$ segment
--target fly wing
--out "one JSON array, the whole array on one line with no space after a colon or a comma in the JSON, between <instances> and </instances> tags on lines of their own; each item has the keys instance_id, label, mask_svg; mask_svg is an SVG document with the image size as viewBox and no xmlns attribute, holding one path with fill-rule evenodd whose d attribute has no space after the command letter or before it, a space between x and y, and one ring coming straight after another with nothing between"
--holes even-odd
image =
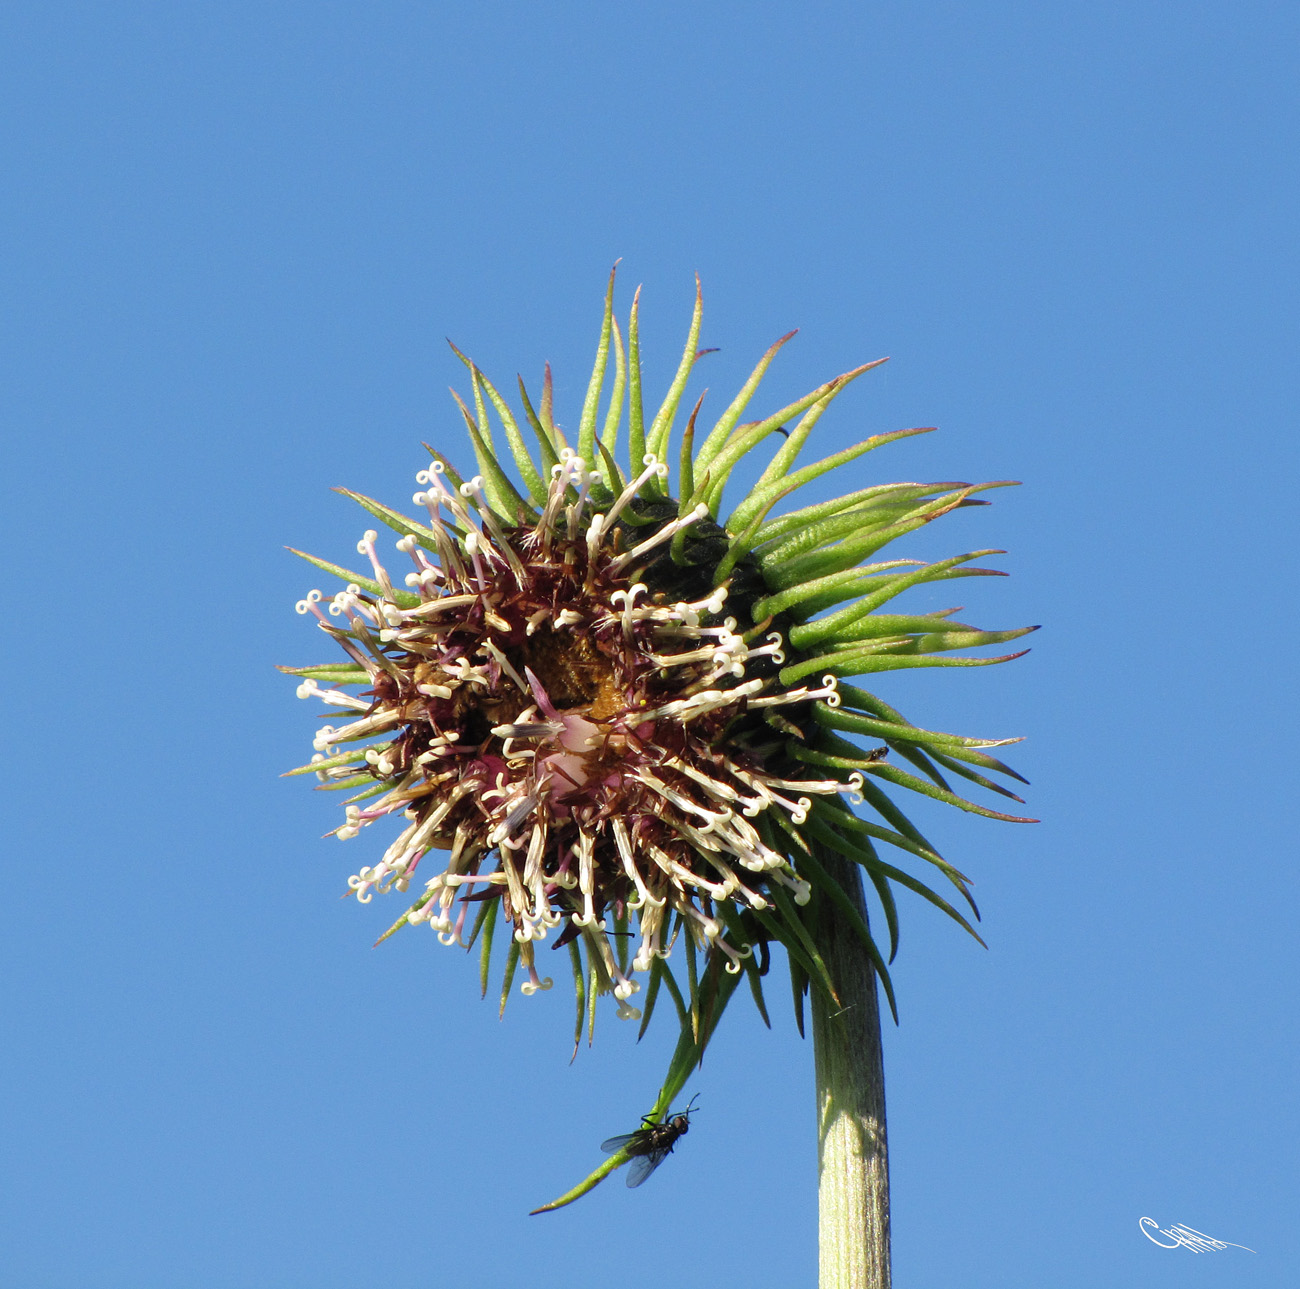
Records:
<instances>
[{"instance_id":1,"label":"fly wing","mask_svg":"<svg viewBox=\"0 0 1300 1289\"><path fill-rule=\"evenodd\" d=\"M638 1138L638 1133L633 1133L620 1135L609 1138L601 1144L600 1148L603 1153L613 1154L634 1142Z\"/></svg>"},{"instance_id":2,"label":"fly wing","mask_svg":"<svg viewBox=\"0 0 1300 1289\"><path fill-rule=\"evenodd\" d=\"M653 1150L643 1155L637 1156L632 1162L628 1172L626 1184L628 1188L636 1188L646 1181L657 1168L670 1151L666 1148Z\"/></svg>"}]
</instances>

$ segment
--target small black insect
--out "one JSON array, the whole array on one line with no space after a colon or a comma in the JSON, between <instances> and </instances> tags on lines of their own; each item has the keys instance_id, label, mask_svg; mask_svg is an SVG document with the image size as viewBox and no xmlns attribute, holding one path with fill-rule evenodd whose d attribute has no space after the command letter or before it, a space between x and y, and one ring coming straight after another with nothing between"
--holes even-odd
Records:
<instances>
[{"instance_id":1,"label":"small black insect","mask_svg":"<svg viewBox=\"0 0 1300 1289\"><path fill-rule=\"evenodd\" d=\"M642 1118L643 1126L632 1133L613 1137L602 1143L601 1150L609 1155L624 1149L633 1157L626 1184L630 1188L639 1186L646 1181L659 1165L673 1150L676 1143L689 1129L690 1117L697 1097L693 1097L684 1112L673 1116L661 1123L653 1122L647 1115Z\"/></svg>"}]
</instances>

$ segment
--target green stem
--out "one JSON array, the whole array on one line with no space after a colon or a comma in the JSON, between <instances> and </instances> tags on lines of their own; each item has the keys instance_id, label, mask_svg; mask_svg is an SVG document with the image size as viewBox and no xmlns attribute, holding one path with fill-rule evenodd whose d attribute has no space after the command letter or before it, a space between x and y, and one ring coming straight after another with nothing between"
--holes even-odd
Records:
<instances>
[{"instance_id":1,"label":"green stem","mask_svg":"<svg viewBox=\"0 0 1300 1289\"><path fill-rule=\"evenodd\" d=\"M819 1289L890 1289L889 1191L883 1065L875 970L859 939L835 907L825 900L818 939L839 999L838 1006L814 986L811 999L817 1092L819 1164ZM818 860L866 918L866 907L857 866L833 853L822 849Z\"/></svg>"}]
</instances>

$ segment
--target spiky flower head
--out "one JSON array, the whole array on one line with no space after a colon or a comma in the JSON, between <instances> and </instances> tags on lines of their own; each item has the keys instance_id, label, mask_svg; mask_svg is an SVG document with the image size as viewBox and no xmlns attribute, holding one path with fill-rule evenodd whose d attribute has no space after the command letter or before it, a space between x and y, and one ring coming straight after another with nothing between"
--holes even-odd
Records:
<instances>
[{"instance_id":1,"label":"spiky flower head","mask_svg":"<svg viewBox=\"0 0 1300 1289\"><path fill-rule=\"evenodd\" d=\"M806 906L811 899L845 900L817 858L827 850L860 863L879 893L892 942L897 932L892 885L908 886L971 929L963 914L917 878L879 858L879 841L935 866L969 902L966 879L937 854L884 793L882 780L993 817L1008 818L955 794L945 773L1003 792L984 772L1012 773L988 752L995 742L921 730L845 677L902 667L987 664L1005 659L948 655L1025 634L976 630L941 613L883 613L899 594L919 584L991 573L972 564L984 550L933 563L876 557L883 547L998 485L899 483L861 487L840 498L773 515L777 504L804 484L918 428L882 434L798 470L793 463L827 406L870 362L757 421L740 420L784 337L769 350L735 399L696 444L700 398L680 434L677 478L669 477L670 438L699 347L700 293L680 366L663 404L647 424L642 408L636 301L626 343L612 313L612 275L597 359L573 444L554 421L549 368L538 409L519 386L534 451L505 399L468 358L473 408L458 399L474 449L478 472L464 480L438 451L417 477L417 520L347 492L397 536L400 575L372 529L358 543L364 573L305 556L345 584L328 602L315 590L298 604L342 650L347 660L290 670L301 678L299 692L347 715L319 728L311 765L325 788L349 791L340 840L391 818L398 834L348 882L359 901L393 890L415 896L395 926L428 924L446 945L480 943L484 989L494 944L509 930L501 1005L522 965L524 993L550 988L538 950L568 946L577 1002L577 1035L594 1024L596 997L612 993L620 1016L648 1020L661 985L672 995L695 1061L733 986L724 978L748 974L760 1007L771 941L786 947L797 990L828 986ZM778 432L777 449L755 486L727 512L722 496L735 465ZM497 418L518 474L512 480L497 452L488 406ZM864 921L854 921L894 1003L884 962ZM614 373L603 424L597 423L612 353ZM668 962L679 944L686 959L685 979ZM848 807L865 803L878 818L861 819Z\"/></svg>"}]
</instances>

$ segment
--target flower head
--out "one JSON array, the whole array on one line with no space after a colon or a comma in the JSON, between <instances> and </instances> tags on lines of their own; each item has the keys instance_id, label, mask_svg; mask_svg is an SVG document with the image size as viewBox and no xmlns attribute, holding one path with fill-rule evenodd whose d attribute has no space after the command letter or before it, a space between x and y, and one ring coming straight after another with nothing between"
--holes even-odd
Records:
<instances>
[{"instance_id":1,"label":"flower head","mask_svg":"<svg viewBox=\"0 0 1300 1289\"><path fill-rule=\"evenodd\" d=\"M700 297L681 365L666 400L648 427L642 414L635 303L626 348L612 314L612 277L600 347L574 449L552 419L549 372L539 412L519 387L538 451L530 452L510 407L470 361L474 409L461 404L480 472L463 481L440 453L417 476L419 521L349 493L397 535L398 576L373 529L357 544L368 570L358 574L307 556L346 584L328 603L316 590L298 603L342 649L348 661L297 669L299 692L347 715L319 728L312 765L324 788L352 790L335 837L352 839L377 820L398 820L398 835L348 882L359 901L391 890L415 895L397 925L428 924L445 944L481 944L485 988L495 931L510 930L503 999L522 965L524 993L551 988L537 951L568 945L581 1025L593 1023L595 998L611 992L623 1018L642 1016L633 1000L647 980L646 1022L662 983L702 1051L700 951L715 972L750 975L759 1001L771 940L785 945L801 988L822 978L802 906L817 894L837 898L815 856L822 846L859 861L880 892L892 938L896 931L891 884L907 885L970 926L938 893L876 855L881 841L936 866L967 900L966 879L939 856L884 795L881 779L990 815L951 791L945 771L1005 793L980 771L1011 773L987 752L995 743L917 729L871 694L842 684L840 678L894 667L988 663L1002 659L944 656L1024 634L980 631L940 614L883 614L880 609L913 585L990 572L970 565L985 550L932 564L874 558L883 545L974 499L975 485L881 484L773 518L773 507L802 484L914 429L881 435L800 470L792 463L828 404L868 363L757 422L739 421L780 340L697 449L698 402L683 431L675 485L666 464L673 425L698 349ZM734 465L778 430L785 435L757 486L723 518L722 495ZM523 491L508 476L493 445L489 403L507 439ZM606 419L596 433L612 340L615 374ZM685 986L665 963L680 942L688 959ZM872 806L883 822L858 819L843 799ZM618 465L625 394L628 468ZM922 772L922 779L889 763L891 750ZM885 964L864 924L863 939L884 974ZM879 746L863 749L843 735L865 735Z\"/></svg>"}]
</instances>

